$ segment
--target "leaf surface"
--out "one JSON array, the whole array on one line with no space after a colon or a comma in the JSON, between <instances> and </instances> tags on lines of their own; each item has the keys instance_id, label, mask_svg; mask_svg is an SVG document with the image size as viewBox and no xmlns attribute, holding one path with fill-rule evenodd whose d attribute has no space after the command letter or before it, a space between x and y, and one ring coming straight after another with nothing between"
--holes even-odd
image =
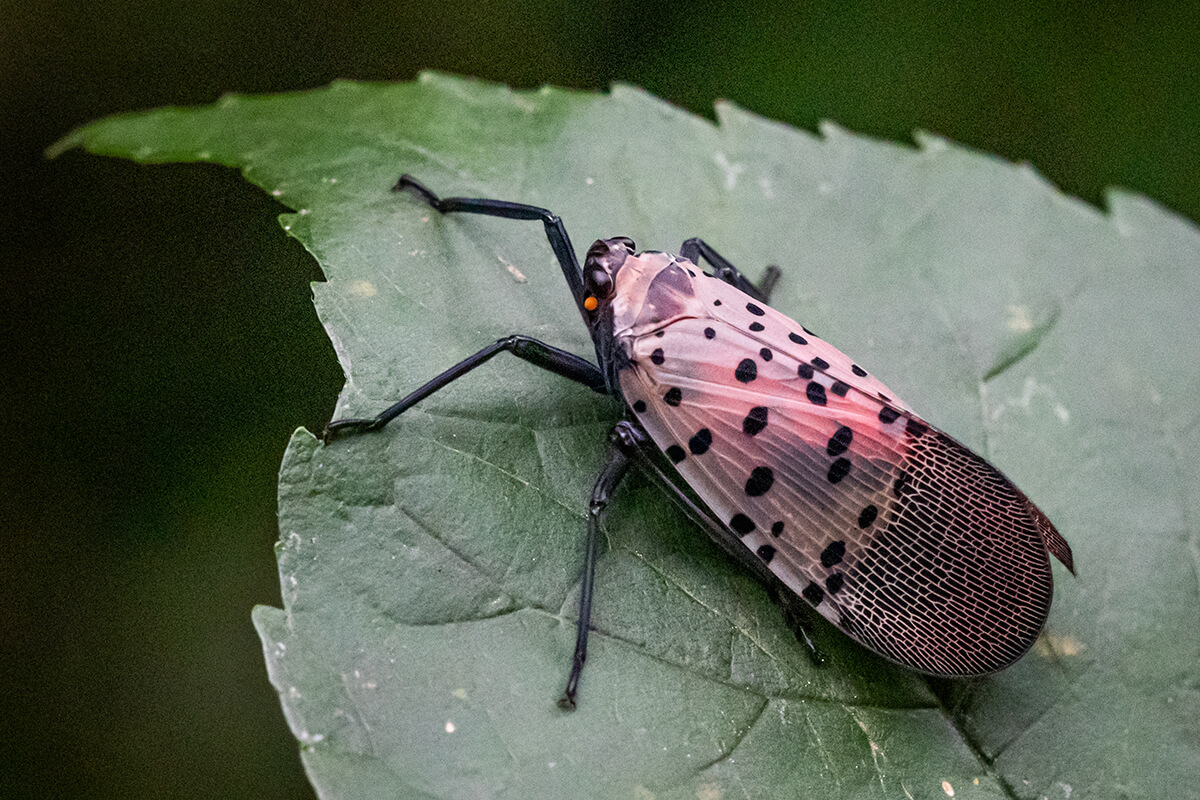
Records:
<instances>
[{"instance_id":1,"label":"leaf surface","mask_svg":"<svg viewBox=\"0 0 1200 800\"><path fill-rule=\"evenodd\" d=\"M850 354L927 418L995 462L1051 517L1074 548L1079 579L1060 571L1047 632L1027 657L1004 673L972 681L929 681L877 660L828 627L816 632L830 663L815 668L764 593L639 475L621 487L605 526L591 649L575 714L556 709L573 643L586 502L618 404L504 355L417 406L380 433L322 447L308 431L296 431L281 467L279 564L285 609L255 609L270 676L322 797L517 798L1064 797L1193 796L1200 769L1200 510L1196 396L1200 395L1200 238L1195 227L1136 195L1112 193L1107 214L1058 193L1030 171L924 136L912 147L880 143L828 126L816 137L720 104L716 126L624 85L605 95L549 90L522 92L431 73L408 85L335 84L319 91L264 97L231 96L206 109L168 109L93 122L59 143L146 162L206 160L233 166L293 210L281 222L319 261L329 282L313 285L317 307L348 376L335 417L370 415L499 336L522 332L590 357L591 346L539 225L469 216L442 217L389 187L406 171L444 195L491 197L541 205L561 214L580 252L595 238L628 234L643 248L669 250L699 234L752 275L771 262L785 271L772 303Z\"/></svg>"}]
</instances>

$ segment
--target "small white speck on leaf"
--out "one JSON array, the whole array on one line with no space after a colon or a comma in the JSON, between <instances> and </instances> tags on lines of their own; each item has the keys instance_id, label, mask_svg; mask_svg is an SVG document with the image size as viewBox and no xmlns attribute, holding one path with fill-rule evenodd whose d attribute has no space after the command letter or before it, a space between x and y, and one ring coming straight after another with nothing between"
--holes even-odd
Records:
<instances>
[{"instance_id":1,"label":"small white speck on leaf","mask_svg":"<svg viewBox=\"0 0 1200 800\"><path fill-rule=\"evenodd\" d=\"M498 260L505 266L507 270L514 278L519 283L526 283L528 278L513 264L509 262L501 256L497 256Z\"/></svg>"},{"instance_id":2,"label":"small white speck on leaf","mask_svg":"<svg viewBox=\"0 0 1200 800\"><path fill-rule=\"evenodd\" d=\"M948 142L944 139L928 135L924 135L919 138L919 143L923 150L931 154L935 154L945 152L949 150Z\"/></svg>"},{"instance_id":3,"label":"small white speck on leaf","mask_svg":"<svg viewBox=\"0 0 1200 800\"><path fill-rule=\"evenodd\" d=\"M1026 333L1033 329L1034 322L1027 307L1016 305L1009 305L1006 310L1008 314L1006 325L1011 333Z\"/></svg>"},{"instance_id":4,"label":"small white speck on leaf","mask_svg":"<svg viewBox=\"0 0 1200 800\"><path fill-rule=\"evenodd\" d=\"M453 733L456 731L456 727L452 721L447 721L445 724L445 729L446 733Z\"/></svg>"},{"instance_id":5,"label":"small white speck on leaf","mask_svg":"<svg viewBox=\"0 0 1200 800\"><path fill-rule=\"evenodd\" d=\"M1046 631L1035 641L1033 652L1042 657L1055 660L1064 657L1069 657L1078 655L1086 649L1086 645L1082 641L1069 634L1060 634L1050 631Z\"/></svg>"},{"instance_id":6,"label":"small white speck on leaf","mask_svg":"<svg viewBox=\"0 0 1200 800\"><path fill-rule=\"evenodd\" d=\"M947 796L952 797L956 794L951 784L947 781L943 780L941 785L943 790Z\"/></svg>"},{"instance_id":7,"label":"small white speck on leaf","mask_svg":"<svg viewBox=\"0 0 1200 800\"><path fill-rule=\"evenodd\" d=\"M1070 411L1059 400L1054 390L1048 386L1038 383L1033 377L1025 379L1021 396L1003 399L997 404L989 408L988 415L992 422L997 422L1009 411L1018 409L1028 413L1033 407L1034 398L1044 398L1048 403L1051 410L1061 423L1068 424L1071 418ZM988 400L985 384L985 401Z\"/></svg>"},{"instance_id":8,"label":"small white speck on leaf","mask_svg":"<svg viewBox=\"0 0 1200 800\"><path fill-rule=\"evenodd\" d=\"M714 156L714 160L716 164L725 174L725 189L732 190L736 187L738 176L746 169L745 165L730 163L723 152L718 151Z\"/></svg>"},{"instance_id":9,"label":"small white speck on leaf","mask_svg":"<svg viewBox=\"0 0 1200 800\"><path fill-rule=\"evenodd\" d=\"M377 290L371 282L364 280L357 280L351 286L350 293L360 297L371 297L377 295Z\"/></svg>"}]
</instances>

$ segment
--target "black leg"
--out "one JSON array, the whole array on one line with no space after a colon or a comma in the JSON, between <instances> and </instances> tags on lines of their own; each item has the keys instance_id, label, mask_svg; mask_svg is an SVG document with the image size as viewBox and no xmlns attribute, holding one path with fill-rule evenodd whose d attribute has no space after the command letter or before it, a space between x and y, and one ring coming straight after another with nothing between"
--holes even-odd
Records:
<instances>
[{"instance_id":1,"label":"black leg","mask_svg":"<svg viewBox=\"0 0 1200 800\"><path fill-rule=\"evenodd\" d=\"M626 441L622 441L623 427L631 428L630 424L622 421L611 433L608 459L594 486L589 505L587 532L576 640L572 664L564 694L558 702L561 709L570 710L575 709L577 688L586 657L592 605L596 563L600 540L599 522L611 498L612 493L627 472L629 461L626 451L631 445Z\"/></svg>"},{"instance_id":2,"label":"black leg","mask_svg":"<svg viewBox=\"0 0 1200 800\"><path fill-rule=\"evenodd\" d=\"M698 264L701 256L712 265L714 276L730 284L752 297L765 303L769 301L770 294L781 274L779 268L773 265L767 267L759 284L754 284L747 278L731 263L700 238L694 237L685 241L681 246L679 255Z\"/></svg>"},{"instance_id":3,"label":"black leg","mask_svg":"<svg viewBox=\"0 0 1200 800\"><path fill-rule=\"evenodd\" d=\"M417 195L433 208L442 213L470 213L519 220L541 220L550 244L555 254L585 324L590 320L583 307L584 295L581 269L575 255L564 225L559 217L546 209L535 206L496 200L458 197L440 198L414 178L403 174L394 186L393 191L408 190Z\"/></svg>"},{"instance_id":4,"label":"black leg","mask_svg":"<svg viewBox=\"0 0 1200 800\"><path fill-rule=\"evenodd\" d=\"M609 394L603 373L598 367L585 359L527 336L513 335L499 340L440 374L375 417L367 419L346 419L331 421L326 427L323 440L327 444L340 435L376 431L417 403L487 361L500 352L510 352L524 360L588 387L601 394Z\"/></svg>"}]
</instances>

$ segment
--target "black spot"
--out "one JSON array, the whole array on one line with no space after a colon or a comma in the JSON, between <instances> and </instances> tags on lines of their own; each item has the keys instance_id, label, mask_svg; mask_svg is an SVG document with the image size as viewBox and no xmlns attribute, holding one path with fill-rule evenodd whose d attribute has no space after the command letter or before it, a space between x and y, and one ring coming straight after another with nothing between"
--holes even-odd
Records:
<instances>
[{"instance_id":1,"label":"black spot","mask_svg":"<svg viewBox=\"0 0 1200 800\"><path fill-rule=\"evenodd\" d=\"M780 520L773 523L770 533L775 537L779 537L782 533L784 529L784 522Z\"/></svg>"},{"instance_id":2,"label":"black spot","mask_svg":"<svg viewBox=\"0 0 1200 800\"><path fill-rule=\"evenodd\" d=\"M821 563L823 567L828 568L836 565L842 562L846 551L846 547L844 541L837 540L831 543L823 550L820 556Z\"/></svg>"},{"instance_id":3,"label":"black spot","mask_svg":"<svg viewBox=\"0 0 1200 800\"><path fill-rule=\"evenodd\" d=\"M815 583L810 583L802 592L802 596L810 603L815 606L819 605L824 598L824 591Z\"/></svg>"},{"instance_id":4,"label":"black spot","mask_svg":"<svg viewBox=\"0 0 1200 800\"><path fill-rule=\"evenodd\" d=\"M721 300L717 299L718 300L714 300L713 305L716 306L721 306L722 304Z\"/></svg>"},{"instance_id":5,"label":"black spot","mask_svg":"<svg viewBox=\"0 0 1200 800\"><path fill-rule=\"evenodd\" d=\"M812 360L812 365L818 369L825 370L829 368L829 363L820 357L817 357Z\"/></svg>"},{"instance_id":6,"label":"black spot","mask_svg":"<svg viewBox=\"0 0 1200 800\"><path fill-rule=\"evenodd\" d=\"M749 330L756 332L760 332L765 329L762 323L754 322L749 325Z\"/></svg>"},{"instance_id":7,"label":"black spot","mask_svg":"<svg viewBox=\"0 0 1200 800\"><path fill-rule=\"evenodd\" d=\"M666 449L666 454L672 461L674 463L678 464L686 458L686 453L681 446L677 444L673 444Z\"/></svg>"},{"instance_id":8,"label":"black spot","mask_svg":"<svg viewBox=\"0 0 1200 800\"><path fill-rule=\"evenodd\" d=\"M706 327L704 331L705 338L710 340L715 338L716 334L715 330L710 327Z\"/></svg>"},{"instance_id":9,"label":"black spot","mask_svg":"<svg viewBox=\"0 0 1200 800\"><path fill-rule=\"evenodd\" d=\"M713 438L710 429L703 428L690 438L688 443L690 452L694 455L701 455L707 452L712 443Z\"/></svg>"},{"instance_id":10,"label":"black spot","mask_svg":"<svg viewBox=\"0 0 1200 800\"><path fill-rule=\"evenodd\" d=\"M636 413L644 413L646 410L646 406L645 402L641 400L636 400L633 405L633 408Z\"/></svg>"},{"instance_id":11,"label":"black spot","mask_svg":"<svg viewBox=\"0 0 1200 800\"><path fill-rule=\"evenodd\" d=\"M772 469L766 466L760 466L753 469L750 476L745 485L745 491L748 496L755 497L762 496L772 487L774 480L774 475Z\"/></svg>"},{"instance_id":12,"label":"black spot","mask_svg":"<svg viewBox=\"0 0 1200 800\"><path fill-rule=\"evenodd\" d=\"M746 303L746 310L752 314L756 316L763 316L765 312L760 307L753 303Z\"/></svg>"},{"instance_id":13,"label":"black spot","mask_svg":"<svg viewBox=\"0 0 1200 800\"><path fill-rule=\"evenodd\" d=\"M757 550L757 555L766 563L770 563L776 552L776 548L768 544L760 546Z\"/></svg>"},{"instance_id":14,"label":"black spot","mask_svg":"<svg viewBox=\"0 0 1200 800\"><path fill-rule=\"evenodd\" d=\"M908 433L915 438L918 438L925 434L928 430L928 426L925 424L916 420L909 418L906 425L906 429Z\"/></svg>"},{"instance_id":15,"label":"black spot","mask_svg":"<svg viewBox=\"0 0 1200 800\"><path fill-rule=\"evenodd\" d=\"M682 397L681 389L677 387L672 387L665 393L663 398L665 403L670 406L675 407L680 405Z\"/></svg>"},{"instance_id":16,"label":"black spot","mask_svg":"<svg viewBox=\"0 0 1200 800\"><path fill-rule=\"evenodd\" d=\"M835 381L830 388L830 392L839 397L845 397L847 394L850 386L840 381Z\"/></svg>"},{"instance_id":17,"label":"black spot","mask_svg":"<svg viewBox=\"0 0 1200 800\"><path fill-rule=\"evenodd\" d=\"M831 484L835 484L839 482L851 472L851 464L849 460L845 458L837 458L831 465L827 475L827 479Z\"/></svg>"},{"instance_id":18,"label":"black spot","mask_svg":"<svg viewBox=\"0 0 1200 800\"><path fill-rule=\"evenodd\" d=\"M768 362L772 360L773 356L772 351L768 348L765 347L760 350L760 356L764 362Z\"/></svg>"},{"instance_id":19,"label":"black spot","mask_svg":"<svg viewBox=\"0 0 1200 800\"><path fill-rule=\"evenodd\" d=\"M862 377L866 377L868 373L856 364L852 364L851 367L852 372L857 376Z\"/></svg>"},{"instance_id":20,"label":"black spot","mask_svg":"<svg viewBox=\"0 0 1200 800\"><path fill-rule=\"evenodd\" d=\"M755 523L742 513L737 513L730 521L730 526L733 531L742 536L744 536L755 530Z\"/></svg>"},{"instance_id":21,"label":"black spot","mask_svg":"<svg viewBox=\"0 0 1200 800\"><path fill-rule=\"evenodd\" d=\"M880 409L878 416L881 422L886 425L892 423L900 416L899 412L889 406L885 406Z\"/></svg>"},{"instance_id":22,"label":"black spot","mask_svg":"<svg viewBox=\"0 0 1200 800\"><path fill-rule=\"evenodd\" d=\"M789 333L789 339L796 344L801 345L805 345L809 342L798 334L793 333Z\"/></svg>"},{"instance_id":23,"label":"black spot","mask_svg":"<svg viewBox=\"0 0 1200 800\"><path fill-rule=\"evenodd\" d=\"M815 336L817 335L810 330L803 326L801 326L803 331L811 336Z\"/></svg>"},{"instance_id":24,"label":"black spot","mask_svg":"<svg viewBox=\"0 0 1200 800\"><path fill-rule=\"evenodd\" d=\"M837 572L827 576L825 583L825 588L830 595L836 594L844 586L844 577L843 573Z\"/></svg>"},{"instance_id":25,"label":"black spot","mask_svg":"<svg viewBox=\"0 0 1200 800\"><path fill-rule=\"evenodd\" d=\"M815 405L826 405L827 401L824 387L820 384L814 381L810 381L807 385L806 392L808 399Z\"/></svg>"},{"instance_id":26,"label":"black spot","mask_svg":"<svg viewBox=\"0 0 1200 800\"><path fill-rule=\"evenodd\" d=\"M658 365L662 365L665 360L663 348L656 348L651 354L650 359L653 364Z\"/></svg>"},{"instance_id":27,"label":"black spot","mask_svg":"<svg viewBox=\"0 0 1200 800\"><path fill-rule=\"evenodd\" d=\"M695 278L696 276L695 272L690 269L686 270L690 277Z\"/></svg>"},{"instance_id":28,"label":"black spot","mask_svg":"<svg viewBox=\"0 0 1200 800\"><path fill-rule=\"evenodd\" d=\"M827 454L831 457L839 456L849 448L853 438L853 432L849 427L842 425L829 440L827 444Z\"/></svg>"},{"instance_id":29,"label":"black spot","mask_svg":"<svg viewBox=\"0 0 1200 800\"><path fill-rule=\"evenodd\" d=\"M865 529L871 525L876 519L878 514L878 508L872 504L865 507L860 513L858 520L858 525L861 529Z\"/></svg>"},{"instance_id":30,"label":"black spot","mask_svg":"<svg viewBox=\"0 0 1200 800\"><path fill-rule=\"evenodd\" d=\"M803 362L799 364L797 372L799 377L806 380L811 380L814 376L814 372L811 366Z\"/></svg>"},{"instance_id":31,"label":"black spot","mask_svg":"<svg viewBox=\"0 0 1200 800\"><path fill-rule=\"evenodd\" d=\"M747 358L742 360L738 365L735 371L735 379L742 383L749 383L757 378L757 367L755 362L751 359Z\"/></svg>"},{"instance_id":32,"label":"black spot","mask_svg":"<svg viewBox=\"0 0 1200 800\"><path fill-rule=\"evenodd\" d=\"M665 335L665 331L664 330L660 330L655 333L656 338L661 338Z\"/></svg>"},{"instance_id":33,"label":"black spot","mask_svg":"<svg viewBox=\"0 0 1200 800\"><path fill-rule=\"evenodd\" d=\"M757 435L767 426L768 420L769 408L760 406L751 409L747 416L744 419L742 425L744 433L751 436Z\"/></svg>"}]
</instances>

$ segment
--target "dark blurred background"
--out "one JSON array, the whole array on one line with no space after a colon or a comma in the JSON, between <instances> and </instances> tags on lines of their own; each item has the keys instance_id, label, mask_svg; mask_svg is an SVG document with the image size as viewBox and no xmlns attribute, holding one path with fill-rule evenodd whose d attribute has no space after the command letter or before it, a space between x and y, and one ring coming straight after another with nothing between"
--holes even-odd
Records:
<instances>
[{"instance_id":1,"label":"dark blurred background","mask_svg":"<svg viewBox=\"0 0 1200 800\"><path fill-rule=\"evenodd\" d=\"M810 129L826 118L858 131L907 142L918 127L1035 167L1065 190L1097 203L1108 185L1131 187L1190 217L1200 219L1200 9L1189 3L1024 2L863 2L755 4L513 1L317 2L9 0L0 19L0 128L4 143L0 197L4 425L0 568L0 796L311 798L291 736L269 684L249 614L254 603L281 605L273 556L276 470L289 434L299 424L318 431L331 412L342 376L308 299L319 269L275 223L282 208L227 169L200 165L145 167L73 152L47 163L41 151L75 125L106 114L169 104L207 104L226 92L271 92L320 86L336 78L405 80L430 67L528 87L549 83L601 90L614 80L630 81L697 113L711 115L711 101L726 97L758 113Z\"/></svg>"}]
</instances>

